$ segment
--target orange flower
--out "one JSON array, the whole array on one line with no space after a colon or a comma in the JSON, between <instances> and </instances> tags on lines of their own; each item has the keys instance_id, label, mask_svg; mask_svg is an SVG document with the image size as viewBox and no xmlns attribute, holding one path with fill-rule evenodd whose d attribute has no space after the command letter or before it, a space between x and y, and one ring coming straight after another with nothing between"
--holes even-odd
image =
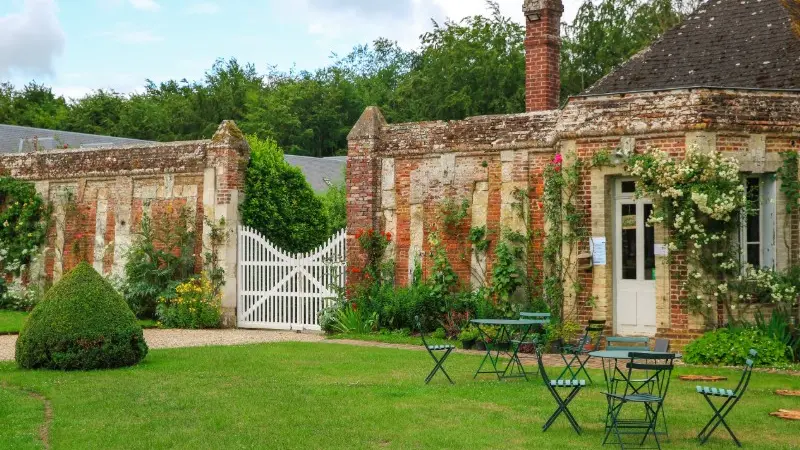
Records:
<instances>
[{"instance_id":1,"label":"orange flower","mask_svg":"<svg viewBox=\"0 0 800 450\"><path fill-rule=\"evenodd\" d=\"M392 240L392 236L391 232L387 232L386 234L386 238L388 242L391 242Z\"/></svg>"}]
</instances>

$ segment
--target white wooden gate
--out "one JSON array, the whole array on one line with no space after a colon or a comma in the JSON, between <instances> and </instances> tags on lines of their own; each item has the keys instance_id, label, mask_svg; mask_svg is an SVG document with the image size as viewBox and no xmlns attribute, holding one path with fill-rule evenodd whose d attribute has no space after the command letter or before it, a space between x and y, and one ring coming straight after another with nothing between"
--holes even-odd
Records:
<instances>
[{"instance_id":1,"label":"white wooden gate","mask_svg":"<svg viewBox=\"0 0 800 450\"><path fill-rule=\"evenodd\" d=\"M240 226L238 232L238 285L237 322L239 327L302 330L319 330L318 313L333 302L335 287L343 288L345 281L345 264L346 232L342 230L316 249L308 253L290 254L280 250L252 228Z\"/></svg>"}]
</instances>

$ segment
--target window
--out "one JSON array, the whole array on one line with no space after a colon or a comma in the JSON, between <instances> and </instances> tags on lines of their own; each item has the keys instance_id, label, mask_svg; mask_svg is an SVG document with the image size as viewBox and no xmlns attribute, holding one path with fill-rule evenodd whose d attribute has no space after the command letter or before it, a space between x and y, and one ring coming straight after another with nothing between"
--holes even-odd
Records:
<instances>
[{"instance_id":1,"label":"window","mask_svg":"<svg viewBox=\"0 0 800 450\"><path fill-rule=\"evenodd\" d=\"M776 174L746 176L744 182L747 194L748 206L748 212L744 213L741 222L740 238L741 258L742 264L748 264L758 268L775 268L775 241L777 224L776 219Z\"/></svg>"}]
</instances>

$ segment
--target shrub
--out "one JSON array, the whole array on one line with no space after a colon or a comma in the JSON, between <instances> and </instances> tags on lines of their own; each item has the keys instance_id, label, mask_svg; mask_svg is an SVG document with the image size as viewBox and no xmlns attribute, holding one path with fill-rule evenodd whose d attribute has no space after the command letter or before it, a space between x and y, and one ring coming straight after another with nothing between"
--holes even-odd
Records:
<instances>
[{"instance_id":1,"label":"shrub","mask_svg":"<svg viewBox=\"0 0 800 450\"><path fill-rule=\"evenodd\" d=\"M121 295L86 262L80 264L51 288L32 312L20 333L16 346L16 361L20 367L32 369L43 368L62 370L84 370L110 368L134 365L146 356L148 348L144 340L142 330Z\"/></svg>"},{"instance_id":2,"label":"shrub","mask_svg":"<svg viewBox=\"0 0 800 450\"><path fill-rule=\"evenodd\" d=\"M175 288L175 295L170 297L161 297L156 308L156 316L163 326L169 328L184 328L188 329L211 328L219 328L221 321L221 300L210 280L205 274L190 279Z\"/></svg>"},{"instance_id":3,"label":"shrub","mask_svg":"<svg viewBox=\"0 0 800 450\"><path fill-rule=\"evenodd\" d=\"M246 172L245 191L245 199L240 208L243 223L257 230L278 247L291 252L301 252L308 251L320 245L329 237L327 212L322 203L308 183L300 169L292 166L284 160L283 153L274 141L260 139L251 135L248 139L251 149L251 158Z\"/></svg>"},{"instance_id":4,"label":"shrub","mask_svg":"<svg viewBox=\"0 0 800 450\"><path fill-rule=\"evenodd\" d=\"M30 311L39 303L41 296L41 289L34 282L27 286L17 283L11 283L8 287L4 295L0 295L0 309L18 311Z\"/></svg>"},{"instance_id":5,"label":"shrub","mask_svg":"<svg viewBox=\"0 0 800 450\"><path fill-rule=\"evenodd\" d=\"M331 185L323 194L319 196L321 202L328 216L328 224L329 234L333 234L346 227L347 223L346 211L347 207L346 188L344 180Z\"/></svg>"},{"instance_id":6,"label":"shrub","mask_svg":"<svg viewBox=\"0 0 800 450\"><path fill-rule=\"evenodd\" d=\"M758 353L754 364L758 366L775 366L787 363L785 345L771 338L758 329L752 328L722 328L705 334L688 345L684 351L684 359L687 363L694 364L727 365L734 366L743 365L749 356L748 352L753 347Z\"/></svg>"},{"instance_id":7,"label":"shrub","mask_svg":"<svg viewBox=\"0 0 800 450\"><path fill-rule=\"evenodd\" d=\"M153 318L159 297L172 295L176 286L195 272L195 250L196 238L191 210L184 208L177 210L170 210L154 219L147 214L143 214L137 236L128 251L123 289L124 296L130 307L140 318Z\"/></svg>"},{"instance_id":8,"label":"shrub","mask_svg":"<svg viewBox=\"0 0 800 450\"><path fill-rule=\"evenodd\" d=\"M338 310L333 320L333 329L338 332L345 333L366 334L375 330L378 324L378 318L377 313L360 310L355 304L350 305L346 305L342 308Z\"/></svg>"}]
</instances>

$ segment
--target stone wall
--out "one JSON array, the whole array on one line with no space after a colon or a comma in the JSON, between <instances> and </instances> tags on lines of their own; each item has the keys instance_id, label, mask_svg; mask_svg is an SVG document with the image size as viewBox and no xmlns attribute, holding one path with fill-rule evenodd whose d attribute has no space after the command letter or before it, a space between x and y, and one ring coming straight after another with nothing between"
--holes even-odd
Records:
<instances>
[{"instance_id":1,"label":"stone wall","mask_svg":"<svg viewBox=\"0 0 800 450\"><path fill-rule=\"evenodd\" d=\"M104 149L72 149L5 155L0 156L0 173L33 182L41 196L51 202L53 209L48 240L44 252L31 269L31 279L55 281L81 261L89 261L100 274L122 276L127 251L139 228L145 211L154 219L174 217L183 208L190 212L197 232L195 251L198 270L201 265L209 230L204 221L205 217L217 221L224 217L231 233L227 247L221 250L221 259L227 278L223 302L226 325L234 325L236 300L236 227L238 223L238 205L244 182L244 171L249 155L249 148L242 134L232 121L224 121L210 140L119 147Z\"/></svg>"},{"instance_id":2,"label":"stone wall","mask_svg":"<svg viewBox=\"0 0 800 450\"><path fill-rule=\"evenodd\" d=\"M462 121L387 124L377 108L368 108L349 136L348 197L349 264L360 264L360 250L352 237L358 229L373 228L391 232L396 238L388 253L396 261L396 280L400 285L408 282L416 260L421 260L427 272L430 263L428 238L433 230L442 231L441 206L445 198L457 203L465 199L471 203L465 220L444 236L451 263L465 285L488 281L493 260L475 252L466 238L470 227L486 225L495 243L504 229L519 230L529 226L534 233L533 252L529 257L532 275L543 266L541 250L547 228L542 211L543 169L560 152L567 163L578 158L589 161L598 149L642 151L650 145L669 151L674 157L682 157L689 146L727 152L738 159L744 171L758 173L775 172L780 164L779 152L800 148L800 94L700 89L574 98L562 110L470 118ZM704 322L686 311L680 286L687 269L678 254L669 265L661 256L656 261L658 335L672 338L678 347L702 331ZM577 202L585 208L588 235L608 237L607 255L612 255L612 186L615 179L626 174L621 165L584 170ZM583 285L583 292L571 301L582 323L593 317L613 323L613 257L606 264L573 274ZM800 260L800 224L797 217L785 218L785 199L778 195L778 241L789 243L778 247L778 267ZM527 191L529 200L521 206L515 192ZM656 230L657 244L665 241L665 230ZM588 251L588 241L581 244L579 252Z\"/></svg>"}]
</instances>

